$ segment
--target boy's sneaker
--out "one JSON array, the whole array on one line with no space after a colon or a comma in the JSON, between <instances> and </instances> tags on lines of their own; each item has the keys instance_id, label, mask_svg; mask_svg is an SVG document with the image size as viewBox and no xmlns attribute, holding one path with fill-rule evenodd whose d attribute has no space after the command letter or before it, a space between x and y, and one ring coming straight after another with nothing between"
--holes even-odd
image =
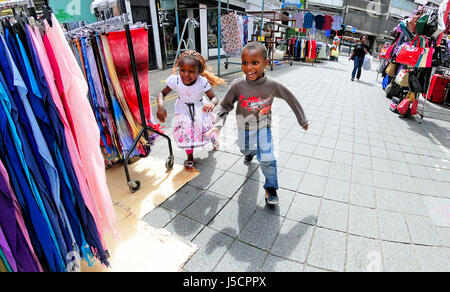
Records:
<instances>
[{"instance_id":1,"label":"boy's sneaker","mask_svg":"<svg viewBox=\"0 0 450 292\"><path fill-rule=\"evenodd\" d=\"M254 157L253 155L246 155L244 159L244 163L248 163L252 162L252 161Z\"/></svg>"},{"instance_id":2,"label":"boy's sneaker","mask_svg":"<svg viewBox=\"0 0 450 292\"><path fill-rule=\"evenodd\" d=\"M267 204L270 205L278 205L279 203L279 199L277 193L277 191L273 188L269 188L265 190L267 191L266 192L265 199Z\"/></svg>"}]
</instances>

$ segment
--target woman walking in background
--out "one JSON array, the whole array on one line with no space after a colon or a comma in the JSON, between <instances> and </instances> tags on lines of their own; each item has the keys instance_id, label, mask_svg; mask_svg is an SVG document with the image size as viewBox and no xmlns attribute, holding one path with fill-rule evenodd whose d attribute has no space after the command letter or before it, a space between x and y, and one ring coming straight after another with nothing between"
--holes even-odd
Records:
<instances>
[{"instance_id":1,"label":"woman walking in background","mask_svg":"<svg viewBox=\"0 0 450 292\"><path fill-rule=\"evenodd\" d=\"M354 67L351 80L354 81L355 77L359 80L361 75L362 67L364 62L364 58L366 54L369 54L369 48L367 44L367 37L366 35L362 35L360 39L360 43L356 46L348 60L354 59Z\"/></svg>"}]
</instances>

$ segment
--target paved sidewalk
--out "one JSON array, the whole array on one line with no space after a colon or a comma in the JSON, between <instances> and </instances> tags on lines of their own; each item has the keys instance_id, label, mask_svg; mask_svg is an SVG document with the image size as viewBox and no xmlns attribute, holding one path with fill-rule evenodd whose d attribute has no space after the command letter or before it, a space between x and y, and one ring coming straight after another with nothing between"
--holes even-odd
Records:
<instances>
[{"instance_id":1,"label":"paved sidewalk","mask_svg":"<svg viewBox=\"0 0 450 292\"><path fill-rule=\"evenodd\" d=\"M310 130L305 133L297 123L294 115L284 101L278 99L274 105L274 134L278 158L281 204L275 208L265 207L263 185L264 177L256 161L248 167L243 164L243 157L235 145L236 133L234 117L229 117L223 134L221 151L212 152L211 147L195 152L196 162L201 174L159 207L147 215L144 220L153 227L167 229L185 240L193 242L199 249L184 267L185 271L442 271L450 271L450 123L441 119L426 119L422 125L414 118L402 118L388 110L389 101L384 94L374 72L363 72L362 81L350 82L351 63L342 57L339 63L327 62L313 66L305 64L281 67L268 74L280 80L298 96L311 122ZM153 149L153 155L164 158L168 155L166 144L160 141ZM176 150L176 162L182 164L185 158L183 151ZM222 98L225 90L218 90L218 95Z\"/></svg>"}]
</instances>

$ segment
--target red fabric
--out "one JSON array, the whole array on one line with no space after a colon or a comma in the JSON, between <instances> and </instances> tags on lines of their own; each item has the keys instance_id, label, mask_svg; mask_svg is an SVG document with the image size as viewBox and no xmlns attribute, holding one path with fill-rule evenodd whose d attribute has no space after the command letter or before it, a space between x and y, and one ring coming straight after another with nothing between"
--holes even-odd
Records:
<instances>
[{"instance_id":1,"label":"red fabric","mask_svg":"<svg viewBox=\"0 0 450 292\"><path fill-rule=\"evenodd\" d=\"M331 27L333 22L333 18L331 16L327 15L324 16L324 21L323 30L328 31L326 30L331 30Z\"/></svg>"},{"instance_id":2,"label":"red fabric","mask_svg":"<svg viewBox=\"0 0 450 292\"><path fill-rule=\"evenodd\" d=\"M412 105L410 113L411 115L415 115L419 112L417 112L418 106L418 100L415 100Z\"/></svg>"},{"instance_id":3,"label":"red fabric","mask_svg":"<svg viewBox=\"0 0 450 292\"><path fill-rule=\"evenodd\" d=\"M111 50L114 63L125 98L134 117L137 121L141 121L141 119L139 107L129 53L127 43L125 30L118 32L110 32L107 37ZM146 119L154 125L154 121L151 115L148 72L149 70L148 47L148 31L144 28L139 28L131 31L132 38L136 61L143 104Z\"/></svg>"},{"instance_id":4,"label":"red fabric","mask_svg":"<svg viewBox=\"0 0 450 292\"><path fill-rule=\"evenodd\" d=\"M397 108L398 113L402 115L405 115L407 112L408 111L410 102L408 98L404 98L400 103Z\"/></svg>"}]
</instances>

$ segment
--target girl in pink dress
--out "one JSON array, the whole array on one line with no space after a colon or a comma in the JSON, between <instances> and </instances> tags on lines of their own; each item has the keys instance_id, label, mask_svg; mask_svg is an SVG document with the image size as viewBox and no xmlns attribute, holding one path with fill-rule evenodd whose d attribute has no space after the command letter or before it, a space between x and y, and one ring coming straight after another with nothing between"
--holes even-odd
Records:
<instances>
[{"instance_id":1,"label":"girl in pink dress","mask_svg":"<svg viewBox=\"0 0 450 292\"><path fill-rule=\"evenodd\" d=\"M212 128L215 118L212 112L218 103L218 99L212 90L212 87L225 84L224 80L216 76L207 69L206 61L201 54L193 50L189 50L181 54L171 76L166 81L166 86L158 95L158 107L157 116L160 121L164 123L167 117L167 113L164 104L164 98L173 90L177 91L179 96L176 102L175 108L174 131L174 138L179 148L186 150L187 156L185 163L185 167L190 170L194 169L194 165L193 148L202 147L211 142L216 151L219 146L215 136L207 137L205 134ZM177 68L179 68L179 74L177 75Z\"/></svg>"}]
</instances>

